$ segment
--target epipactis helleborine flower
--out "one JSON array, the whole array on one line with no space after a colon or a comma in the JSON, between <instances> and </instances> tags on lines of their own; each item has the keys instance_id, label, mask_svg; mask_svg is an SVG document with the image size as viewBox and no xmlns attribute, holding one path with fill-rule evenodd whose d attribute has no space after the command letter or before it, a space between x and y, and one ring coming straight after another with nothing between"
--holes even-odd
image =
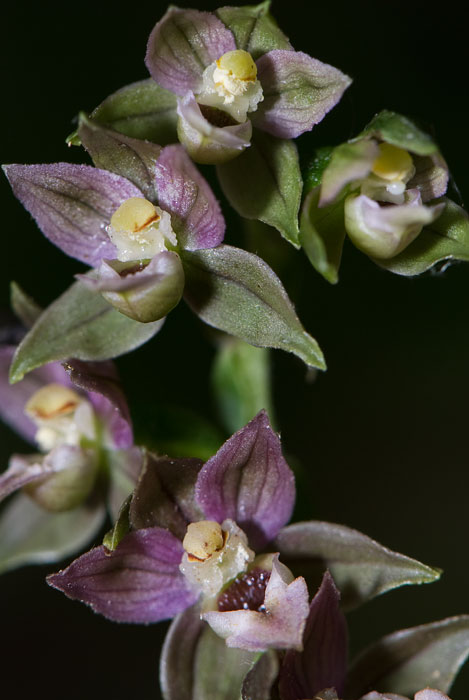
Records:
<instances>
[{"instance_id":1,"label":"epipactis helleborine flower","mask_svg":"<svg viewBox=\"0 0 469 700\"><path fill-rule=\"evenodd\" d=\"M124 537L112 552L102 545L81 556L66 569L49 577L49 583L70 597L85 602L98 612L115 621L149 623L172 617L198 602L200 614L218 634L225 638L227 645L257 651L271 647L300 649L309 608L307 586L302 576L295 579L289 570L279 562L278 554L255 554L255 550L263 550L289 520L293 508L295 491L293 475L282 455L278 436L273 432L265 413L261 412L246 426L230 438L205 465L194 459L150 458L142 472L130 506L129 520L132 531Z\"/></svg>"},{"instance_id":2,"label":"epipactis helleborine flower","mask_svg":"<svg viewBox=\"0 0 469 700\"><path fill-rule=\"evenodd\" d=\"M222 21L226 12L243 13L243 8L222 8L214 13L171 7L154 28L149 38L146 56L146 64L153 79L160 85L178 96L178 136L194 160L201 163L221 163L238 156L250 143L253 126L280 138L294 138L313 128L340 99L351 80L338 70L307 55L293 50L287 39L277 27L269 43L271 50L250 55L246 41L240 47L239 38L230 28L230 23ZM266 2L255 8L247 8L248 11L257 9L265 22L274 23L267 15Z\"/></svg>"},{"instance_id":3,"label":"epipactis helleborine flower","mask_svg":"<svg viewBox=\"0 0 469 700\"><path fill-rule=\"evenodd\" d=\"M437 148L427 136L417 131L416 127L399 115L384 112L377 116L374 121L392 119L404 127L408 123L408 135L401 140L385 131L381 132L370 127L363 135L333 150L330 162L323 172L318 207L323 208L335 203L347 187L344 205L345 229L352 242L361 250L371 257L384 260L396 256L412 243L425 226L433 222L445 208L443 203L430 205L425 203L441 196L446 192L448 180L448 168ZM308 208L311 193L304 206Z\"/></svg>"},{"instance_id":4,"label":"epipactis helleborine flower","mask_svg":"<svg viewBox=\"0 0 469 700\"><path fill-rule=\"evenodd\" d=\"M4 169L16 196L35 219L44 235L67 254L98 269L94 273L77 276L87 285L104 296L120 312L138 321L149 322L163 318L180 300L184 286L184 273L178 251L212 248L220 244L224 236L225 224L218 204L208 184L195 167L180 145L161 147L146 143L146 165L150 182L144 192L127 178L109 171L89 166L64 163L45 165L7 165Z\"/></svg>"},{"instance_id":5,"label":"epipactis helleborine flower","mask_svg":"<svg viewBox=\"0 0 469 700\"><path fill-rule=\"evenodd\" d=\"M3 345L0 349L0 383L1 389L0 416L26 440L34 444L40 452L32 455L13 455L6 471L0 475L0 501L19 490L5 507L0 518L0 533L4 527L17 527L19 540L13 539L11 546L21 548L37 526L46 527L47 511L51 520L70 510L76 513L76 527L86 512L89 523L82 533L73 530L73 516L67 519L70 525L70 540L68 544L65 532L61 533L61 556L74 553L88 542L101 526L107 510L101 496L103 484L107 483L106 498L112 516L116 517L123 499L132 491L141 467L141 452L134 447L129 412L112 363L84 363L73 360L67 366L67 371L58 363L51 363L31 372L21 383L11 386L8 381L8 370L16 347ZM37 538L36 547L28 555L19 557L19 563L58 561L52 552L56 542L43 542ZM3 552L3 542L0 548L0 569L11 567L2 560L14 561L15 551Z\"/></svg>"}]
</instances>

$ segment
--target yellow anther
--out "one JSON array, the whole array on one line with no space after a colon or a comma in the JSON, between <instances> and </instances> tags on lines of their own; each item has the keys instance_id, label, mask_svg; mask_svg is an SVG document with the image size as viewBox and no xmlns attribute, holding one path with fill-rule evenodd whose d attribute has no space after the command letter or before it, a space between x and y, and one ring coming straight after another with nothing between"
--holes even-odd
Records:
<instances>
[{"instance_id":1,"label":"yellow anther","mask_svg":"<svg viewBox=\"0 0 469 700\"><path fill-rule=\"evenodd\" d=\"M183 542L183 546L189 556L203 561L222 548L224 544L224 535L221 527L216 521L202 521L189 524Z\"/></svg>"},{"instance_id":2,"label":"yellow anther","mask_svg":"<svg viewBox=\"0 0 469 700\"><path fill-rule=\"evenodd\" d=\"M372 172L377 176L389 181L400 181L408 179L409 175L413 170L413 163L412 158L406 150L388 143L383 142L379 146L379 155L375 160L372 167Z\"/></svg>"},{"instance_id":3,"label":"yellow anther","mask_svg":"<svg viewBox=\"0 0 469 700\"><path fill-rule=\"evenodd\" d=\"M45 420L54 418L72 413L82 401L81 397L74 391L60 384L53 383L43 387L34 393L28 401L25 407L25 412L34 419Z\"/></svg>"},{"instance_id":4,"label":"yellow anther","mask_svg":"<svg viewBox=\"0 0 469 700\"><path fill-rule=\"evenodd\" d=\"M242 50L233 50L222 55L216 62L217 66L220 70L225 71L230 75L239 80L252 82L256 80L257 76L257 67L249 52Z\"/></svg>"},{"instance_id":5,"label":"yellow anther","mask_svg":"<svg viewBox=\"0 0 469 700\"><path fill-rule=\"evenodd\" d=\"M111 227L116 231L122 231L134 233L141 231L153 223L157 222L160 217L157 212L155 207L152 203L145 199L137 197L131 197L122 203L112 216L110 223Z\"/></svg>"}]
</instances>

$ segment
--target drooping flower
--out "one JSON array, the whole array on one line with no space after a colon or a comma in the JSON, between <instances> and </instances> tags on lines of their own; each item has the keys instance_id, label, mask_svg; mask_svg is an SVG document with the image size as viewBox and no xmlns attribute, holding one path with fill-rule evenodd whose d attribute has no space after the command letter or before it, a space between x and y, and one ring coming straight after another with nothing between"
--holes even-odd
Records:
<instances>
[{"instance_id":1,"label":"drooping flower","mask_svg":"<svg viewBox=\"0 0 469 700\"><path fill-rule=\"evenodd\" d=\"M81 556L66 569L49 577L49 583L70 597L85 602L98 612L115 621L149 623L172 617L196 603L201 615L229 645L254 651L269 648L301 648L303 630L308 612L308 592L304 578L294 578L290 571L278 561L278 554L255 555L254 550L263 550L290 518L295 496L293 475L281 453L279 440L271 428L266 414L262 412L224 444L217 454L204 465L198 459L172 460L168 458L150 458L142 473L130 506L129 521L133 530L111 551L102 545Z\"/></svg>"},{"instance_id":2,"label":"drooping flower","mask_svg":"<svg viewBox=\"0 0 469 700\"><path fill-rule=\"evenodd\" d=\"M313 264L331 281L336 281L344 234L346 233L355 246L377 261L386 261L397 256L417 238L424 227L435 221L444 209L444 203L431 202L445 194L448 182L448 168L433 140L403 116L385 111L377 115L359 136L333 149L326 159L321 173L316 177L313 163L313 186L305 199L302 212L302 232L303 244ZM317 250L318 246L325 251L321 257Z\"/></svg>"},{"instance_id":3,"label":"drooping flower","mask_svg":"<svg viewBox=\"0 0 469 700\"><path fill-rule=\"evenodd\" d=\"M36 220L44 235L67 254L95 268L93 273L79 276L82 281L104 297L122 313L138 321L149 322L163 318L180 300L184 287L184 273L178 252L182 250L192 251L215 247L223 241L225 225L219 206L209 186L194 166L181 146L169 146L162 149L156 145L122 137L119 144L113 143L115 160L125 159L124 147L134 155L133 168L125 161L118 170L130 173L128 178L101 168L63 163L44 165L7 165L4 169L16 196ZM103 139L96 148L110 147ZM131 150L134 144L137 154Z\"/></svg>"},{"instance_id":4,"label":"drooping flower","mask_svg":"<svg viewBox=\"0 0 469 700\"><path fill-rule=\"evenodd\" d=\"M290 139L312 129L339 100L351 80L337 69L292 48L288 40L268 14L268 2L248 8L223 7L213 13L171 7L153 29L148 42L146 64L153 79L161 86L178 95L178 136L193 159L202 163L222 163L239 155L250 143L253 126L279 138Z\"/></svg>"},{"instance_id":5,"label":"drooping flower","mask_svg":"<svg viewBox=\"0 0 469 700\"><path fill-rule=\"evenodd\" d=\"M122 501L133 490L141 465L141 451L133 445L132 429L127 405L112 363L83 363L72 359L65 367L58 363L51 363L32 372L20 383L13 386L8 383L8 369L15 350L15 346L1 346L0 351L0 382L1 390L0 417L26 440L35 445L37 452L30 455L13 455L6 470L0 476L0 501L11 496L0 517L0 571L28 563L55 562L68 555L74 554L88 544L106 519L106 505L113 518L117 517Z\"/></svg>"}]
</instances>

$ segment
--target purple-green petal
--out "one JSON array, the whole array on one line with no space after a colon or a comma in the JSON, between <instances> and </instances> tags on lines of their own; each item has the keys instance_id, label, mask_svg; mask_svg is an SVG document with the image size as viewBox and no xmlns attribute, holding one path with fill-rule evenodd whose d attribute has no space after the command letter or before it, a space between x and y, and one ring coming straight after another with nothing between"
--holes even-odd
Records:
<instances>
[{"instance_id":1,"label":"purple-green petal","mask_svg":"<svg viewBox=\"0 0 469 700\"><path fill-rule=\"evenodd\" d=\"M188 250L195 250L215 247L223 241L225 230L225 222L219 205L209 185L192 162L183 147L178 145L164 147L155 165L156 184L158 195L158 203L161 208L171 214L173 227L177 235L179 245Z\"/></svg>"},{"instance_id":2,"label":"purple-green petal","mask_svg":"<svg viewBox=\"0 0 469 700\"><path fill-rule=\"evenodd\" d=\"M67 568L47 578L49 584L65 593L68 597L86 603L95 611L114 621L136 623L150 623L171 618L194 603L196 599L179 570L183 550L181 542L168 531L158 528L150 528L131 533L122 540L115 550L111 552L102 546L93 549L78 558Z\"/></svg>"},{"instance_id":3,"label":"purple-green petal","mask_svg":"<svg viewBox=\"0 0 469 700\"><path fill-rule=\"evenodd\" d=\"M419 190L406 190L406 203L384 206L365 195L351 195L345 201L345 228L354 245L368 255L378 259L389 259L399 254L418 236L424 226L431 223L437 218L444 208L443 203L432 206L422 205Z\"/></svg>"},{"instance_id":4,"label":"purple-green petal","mask_svg":"<svg viewBox=\"0 0 469 700\"><path fill-rule=\"evenodd\" d=\"M264 601L265 611L244 610L246 609L223 612L210 611L201 615L216 633L226 639L227 646L245 649L251 651L263 651L269 648L284 649L302 649L302 639L308 613L308 592L305 581L301 577L294 579L288 569L278 562L278 555L275 555L272 564L272 573L266 588Z\"/></svg>"},{"instance_id":5,"label":"purple-green petal","mask_svg":"<svg viewBox=\"0 0 469 700\"><path fill-rule=\"evenodd\" d=\"M145 63L152 77L159 85L181 96L189 90L196 91L200 85L204 69L228 51L236 49L236 45L232 34L214 14L190 9L181 9L172 6L156 25L150 35L148 42Z\"/></svg>"},{"instance_id":6,"label":"purple-green petal","mask_svg":"<svg viewBox=\"0 0 469 700\"><path fill-rule=\"evenodd\" d=\"M142 197L141 192L134 185L124 178L109 172L85 165L77 165L66 163L39 165L6 165L4 169L15 195L34 218L44 235L65 253L91 266L97 265L102 259L115 257L115 249L105 230L114 212L123 201L131 197Z\"/></svg>"},{"instance_id":7,"label":"purple-green petal","mask_svg":"<svg viewBox=\"0 0 469 700\"><path fill-rule=\"evenodd\" d=\"M446 193L449 177L448 166L439 152L426 156L413 155L413 160L416 171L414 175L407 185L409 189L419 189L423 203L442 196Z\"/></svg>"},{"instance_id":8,"label":"purple-green petal","mask_svg":"<svg viewBox=\"0 0 469 700\"><path fill-rule=\"evenodd\" d=\"M18 455L13 455L10 460L7 470L0 475L0 501L7 497L7 496L31 482L39 479L52 473L52 466L49 464L44 464L44 459L42 455L30 455L26 456Z\"/></svg>"},{"instance_id":9,"label":"purple-green petal","mask_svg":"<svg viewBox=\"0 0 469 700\"><path fill-rule=\"evenodd\" d=\"M347 630L344 616L339 608L340 594L330 574L326 571L320 588L312 600L303 638L304 648L302 652L289 651L285 656L279 677L279 686L282 700L300 700L307 697L314 697L317 692L325 688L335 688L340 698L344 690L347 664Z\"/></svg>"},{"instance_id":10,"label":"purple-green petal","mask_svg":"<svg viewBox=\"0 0 469 700\"><path fill-rule=\"evenodd\" d=\"M178 137L188 152L192 159L199 163L206 164L219 164L233 159L249 146L252 134L251 120L247 120L243 123L224 126L216 126L206 119L192 92L188 92L183 98L178 100L177 112L178 116Z\"/></svg>"},{"instance_id":11,"label":"purple-green petal","mask_svg":"<svg viewBox=\"0 0 469 700\"><path fill-rule=\"evenodd\" d=\"M257 62L258 76L262 86L264 98L257 111L253 113L252 120L255 126L279 138L294 138L311 129L336 105L351 82L350 78L334 67L317 60L302 52L275 49L260 57Z\"/></svg>"},{"instance_id":12,"label":"purple-green petal","mask_svg":"<svg viewBox=\"0 0 469 700\"><path fill-rule=\"evenodd\" d=\"M222 522L228 518L234 520L247 534L251 545L256 549L264 547L290 519L295 499L295 487L293 474L283 456L279 437L272 429L266 412L261 411L252 421L226 441L217 453L204 466L199 475L196 486L196 499L208 519Z\"/></svg>"}]
</instances>

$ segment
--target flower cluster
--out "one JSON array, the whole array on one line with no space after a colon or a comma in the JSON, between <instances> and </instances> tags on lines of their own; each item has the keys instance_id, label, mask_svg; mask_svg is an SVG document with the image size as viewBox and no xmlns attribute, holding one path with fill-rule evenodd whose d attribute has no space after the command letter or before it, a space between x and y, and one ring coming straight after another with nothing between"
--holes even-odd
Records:
<instances>
[{"instance_id":1,"label":"flower cluster","mask_svg":"<svg viewBox=\"0 0 469 700\"><path fill-rule=\"evenodd\" d=\"M0 416L35 448L34 454L12 456L0 479L0 572L28 563L58 562L72 554L78 558L47 578L50 585L112 621L146 624L172 619L161 657L161 682L165 700L262 700L445 700L458 669L469 654L469 616L462 615L387 635L349 662L345 612L402 585L435 582L442 572L404 556L343 525L314 521L291 523L296 497L295 479L266 411L271 396L266 355L255 356L258 347L289 351L314 370L327 368L319 345L304 329L279 277L259 255L225 243L225 220L208 167L203 176L194 163L215 165L221 192L239 215L273 226L296 248L303 248L315 269L331 282L336 282L345 237L380 266L402 275L420 274L443 260L469 260L469 217L447 197L448 168L434 140L403 115L381 111L358 136L334 148L321 148L302 173L294 139L314 128L338 102L352 81L341 71L293 48L271 16L268 0L256 6L222 7L211 13L170 7L149 36L145 60L151 78L122 88L88 115L82 113L70 142L84 147L93 165L63 163L3 166L13 191L48 240L90 270L76 274L73 284L44 311L14 285L11 304L23 325L20 344L0 345ZM200 458L159 454L151 437L135 444L128 406L112 360L152 339L182 297L201 320L249 350L232 359L224 389L233 435ZM99 546L92 546L109 513L112 525ZM177 367L161 361L158 370Z\"/></svg>"}]
</instances>

